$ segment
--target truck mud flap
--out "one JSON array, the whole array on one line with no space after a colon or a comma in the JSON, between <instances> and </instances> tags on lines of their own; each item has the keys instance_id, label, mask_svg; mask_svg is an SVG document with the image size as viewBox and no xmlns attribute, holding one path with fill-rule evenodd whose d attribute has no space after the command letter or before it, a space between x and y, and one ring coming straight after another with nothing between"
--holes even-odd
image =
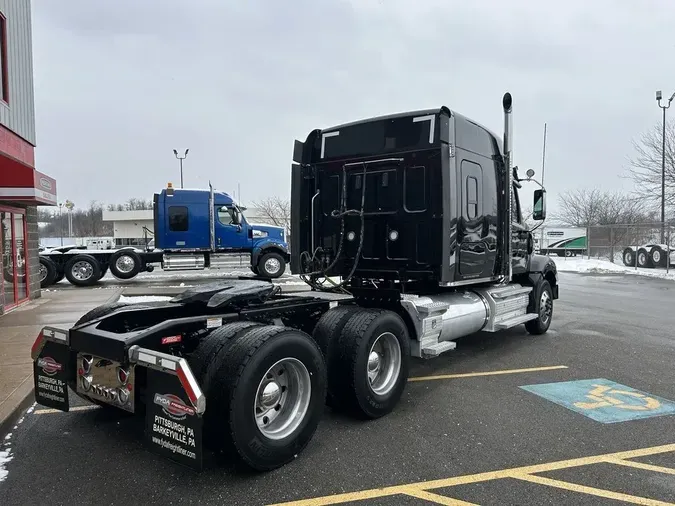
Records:
<instances>
[{"instance_id":1,"label":"truck mud flap","mask_svg":"<svg viewBox=\"0 0 675 506\"><path fill-rule=\"evenodd\" d=\"M203 415L205 411L205 398L185 359L155 351L134 346L129 351L131 361L147 369L145 436L146 443L150 450L164 457L196 470L201 470L203 463L202 435L203 431Z\"/></svg>"},{"instance_id":2,"label":"truck mud flap","mask_svg":"<svg viewBox=\"0 0 675 506\"><path fill-rule=\"evenodd\" d=\"M68 390L69 362L69 335L68 331L51 327L45 327L39 334L31 350L31 355L33 362L33 370L35 399L38 404L65 412L69 412L69 394Z\"/></svg>"}]
</instances>

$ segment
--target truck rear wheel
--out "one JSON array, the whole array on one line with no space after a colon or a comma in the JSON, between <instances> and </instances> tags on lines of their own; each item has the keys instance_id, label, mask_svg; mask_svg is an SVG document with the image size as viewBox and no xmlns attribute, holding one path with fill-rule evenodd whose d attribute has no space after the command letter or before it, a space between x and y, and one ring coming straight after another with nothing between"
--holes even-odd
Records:
<instances>
[{"instance_id":1,"label":"truck rear wheel","mask_svg":"<svg viewBox=\"0 0 675 506\"><path fill-rule=\"evenodd\" d=\"M121 250L112 254L109 261L109 267L111 272L116 278L126 280L134 277L141 272L143 265L142 259L138 253L132 250Z\"/></svg>"},{"instance_id":2,"label":"truck rear wheel","mask_svg":"<svg viewBox=\"0 0 675 506\"><path fill-rule=\"evenodd\" d=\"M328 379L330 396L335 407L345 409L360 417L373 419L381 417L391 412L400 400L406 385L409 373L410 339L407 327L401 317L392 311L361 309L352 314L342 329L331 364L331 373Z\"/></svg>"},{"instance_id":3,"label":"truck rear wheel","mask_svg":"<svg viewBox=\"0 0 675 506\"><path fill-rule=\"evenodd\" d=\"M344 327L354 313L361 309L357 306L339 306L329 310L322 315L315 327L313 333L313 338L320 348L323 354L326 363L328 378L331 378L335 369L339 367L335 358L336 350L339 337ZM327 392L326 404L332 407L335 405L330 390Z\"/></svg>"},{"instance_id":4,"label":"truck rear wheel","mask_svg":"<svg viewBox=\"0 0 675 506\"><path fill-rule=\"evenodd\" d=\"M270 252L262 255L258 263L258 275L268 278L278 278L284 274L286 262L280 253Z\"/></svg>"},{"instance_id":5,"label":"truck rear wheel","mask_svg":"<svg viewBox=\"0 0 675 506\"><path fill-rule=\"evenodd\" d=\"M631 248L625 248L623 252L623 262L625 266L635 266L635 251Z\"/></svg>"},{"instance_id":6,"label":"truck rear wheel","mask_svg":"<svg viewBox=\"0 0 675 506\"><path fill-rule=\"evenodd\" d=\"M94 284L100 279L101 267L98 261L92 255L84 254L78 254L67 262L64 269L65 276L71 284L82 287L86 286L90 286Z\"/></svg>"},{"instance_id":7,"label":"truck rear wheel","mask_svg":"<svg viewBox=\"0 0 675 506\"><path fill-rule=\"evenodd\" d=\"M53 261L48 258L44 257L39 257L39 272L40 278L41 288L45 288L55 283L58 275L56 265Z\"/></svg>"},{"instance_id":8,"label":"truck rear wheel","mask_svg":"<svg viewBox=\"0 0 675 506\"><path fill-rule=\"evenodd\" d=\"M321 351L311 337L303 332L285 327L262 326L248 329L214 358L217 373L205 393L210 405L205 414L205 435L217 449L224 451L230 450L251 468L262 471L275 469L293 460L308 445L316 430L323 412L326 389L326 370Z\"/></svg>"},{"instance_id":9,"label":"truck rear wheel","mask_svg":"<svg viewBox=\"0 0 675 506\"><path fill-rule=\"evenodd\" d=\"M244 321L230 323L209 332L201 341L189 359L190 367L195 377L201 386L203 390L208 390L217 371L216 365L220 362L215 360L218 355L225 352L228 345L253 326L260 326L261 324L254 322Z\"/></svg>"}]
</instances>

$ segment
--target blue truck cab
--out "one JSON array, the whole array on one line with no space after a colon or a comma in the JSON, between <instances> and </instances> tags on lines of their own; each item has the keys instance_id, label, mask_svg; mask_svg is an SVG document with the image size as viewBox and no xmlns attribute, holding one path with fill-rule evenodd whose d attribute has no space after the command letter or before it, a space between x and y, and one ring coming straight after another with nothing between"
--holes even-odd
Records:
<instances>
[{"instance_id":1,"label":"blue truck cab","mask_svg":"<svg viewBox=\"0 0 675 506\"><path fill-rule=\"evenodd\" d=\"M284 227L249 223L244 216L243 209L227 193L212 190L175 189L170 185L154 196L154 227L155 247L163 251L162 268L166 270L198 269L206 267L215 267L228 261L224 255L235 253L249 253L251 257L251 271L262 276L274 278L282 275L290 258Z\"/></svg>"}]
</instances>

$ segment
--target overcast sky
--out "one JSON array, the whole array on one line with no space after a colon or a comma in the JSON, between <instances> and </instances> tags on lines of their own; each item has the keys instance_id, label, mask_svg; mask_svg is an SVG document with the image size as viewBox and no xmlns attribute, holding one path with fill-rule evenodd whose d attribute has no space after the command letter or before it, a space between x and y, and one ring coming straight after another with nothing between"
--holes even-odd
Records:
<instances>
[{"instance_id":1,"label":"overcast sky","mask_svg":"<svg viewBox=\"0 0 675 506\"><path fill-rule=\"evenodd\" d=\"M630 189L632 183L622 178L633 139L661 118L653 93L661 88L668 97L675 87L675 4L670 0L568 0L564 3L529 0L350 0L190 0L33 0L33 20L38 169L57 179L59 200L72 199L79 208L93 199L108 203L125 201L129 197L149 198L169 181L179 185L178 163L171 150L190 148L184 167L185 187L207 187L209 178L217 189L233 192L239 183L244 203L271 195L289 196L293 139L305 139L308 131L374 115L446 105L502 134L501 97L507 89L514 95L514 163L541 171L543 125L549 123L545 180L552 209L559 191L589 185L609 189Z\"/></svg>"}]
</instances>

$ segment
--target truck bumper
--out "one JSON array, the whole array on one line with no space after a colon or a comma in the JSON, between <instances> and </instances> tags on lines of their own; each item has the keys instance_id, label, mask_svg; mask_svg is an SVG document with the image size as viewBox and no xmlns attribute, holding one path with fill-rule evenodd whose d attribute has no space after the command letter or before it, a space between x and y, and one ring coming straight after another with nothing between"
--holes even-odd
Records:
<instances>
[{"instance_id":1,"label":"truck bumper","mask_svg":"<svg viewBox=\"0 0 675 506\"><path fill-rule=\"evenodd\" d=\"M145 401L145 442L152 451L177 462L198 470L202 468L202 433L203 417L206 407L206 399L185 358L166 354L137 346L129 348L128 362L122 363L84 353L70 347L70 331L46 326L40 332L31 350L33 362L35 397L38 404L65 412L70 408L69 389L84 399L99 404L108 405L133 413L138 413L142 397Z\"/></svg>"}]
</instances>

